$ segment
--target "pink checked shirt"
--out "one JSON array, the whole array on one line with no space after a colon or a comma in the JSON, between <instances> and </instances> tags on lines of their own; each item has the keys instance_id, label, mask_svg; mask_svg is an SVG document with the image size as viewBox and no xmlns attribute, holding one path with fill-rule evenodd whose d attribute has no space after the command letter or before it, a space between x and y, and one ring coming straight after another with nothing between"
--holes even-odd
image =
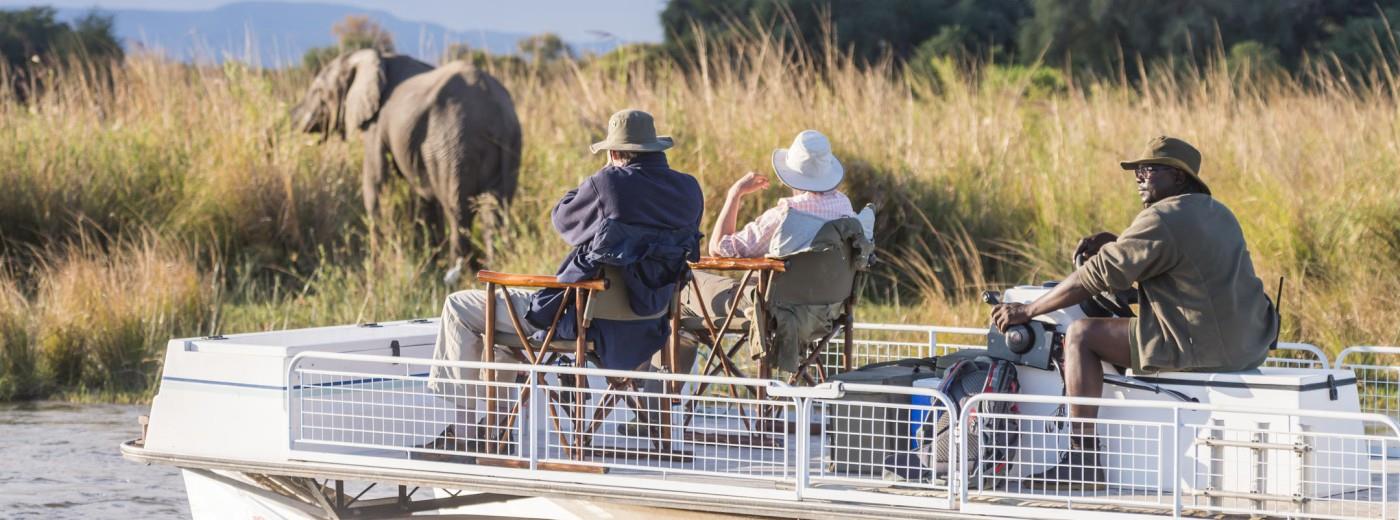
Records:
<instances>
[{"instance_id":1,"label":"pink checked shirt","mask_svg":"<svg viewBox=\"0 0 1400 520\"><path fill-rule=\"evenodd\" d=\"M789 209L795 210L830 220L855 215L852 205L848 197L836 189L822 193L805 192L799 195L780 199L777 204L735 233L720 238L717 249L710 252L713 256L744 258L761 258L767 253L771 240L780 227Z\"/></svg>"}]
</instances>

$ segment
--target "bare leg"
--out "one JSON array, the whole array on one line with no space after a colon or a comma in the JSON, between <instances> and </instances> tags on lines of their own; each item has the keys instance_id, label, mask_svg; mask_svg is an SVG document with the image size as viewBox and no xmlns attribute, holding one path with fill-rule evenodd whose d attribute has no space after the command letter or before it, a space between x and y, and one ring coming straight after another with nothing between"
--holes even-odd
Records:
<instances>
[{"instance_id":1,"label":"bare leg","mask_svg":"<svg viewBox=\"0 0 1400 520\"><path fill-rule=\"evenodd\" d=\"M1088 318L1074 322L1067 332L1065 342L1065 376L1067 395L1074 397L1101 397L1103 389L1103 361L1118 366L1127 366L1132 362L1129 347L1130 320L1121 318ZM1098 441L1094 438L1094 424L1087 422L1074 422L1069 437L1069 449L1064 452L1056 465L1025 480L1024 484L1032 489L1074 490L1079 489L1099 489L1104 485L1105 473L1100 465ZM1096 406L1070 405L1069 416L1078 419L1096 419L1098 410Z\"/></svg>"},{"instance_id":2,"label":"bare leg","mask_svg":"<svg viewBox=\"0 0 1400 520\"><path fill-rule=\"evenodd\" d=\"M1075 321L1067 332L1065 343L1065 374L1067 395L1078 397L1101 397L1103 390L1103 362L1125 367L1130 365L1131 359L1129 348L1129 320L1122 318L1088 318ZM1076 418L1097 418L1098 406L1070 405L1069 410L1070 416ZM1075 433L1086 433L1081 430L1091 430L1093 425L1086 423L1075 423Z\"/></svg>"}]
</instances>

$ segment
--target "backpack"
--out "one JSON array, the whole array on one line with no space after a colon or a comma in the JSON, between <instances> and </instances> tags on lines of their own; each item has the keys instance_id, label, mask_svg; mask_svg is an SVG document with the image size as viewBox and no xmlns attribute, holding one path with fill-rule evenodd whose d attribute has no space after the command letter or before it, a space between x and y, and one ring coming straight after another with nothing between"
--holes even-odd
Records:
<instances>
[{"instance_id":1,"label":"backpack","mask_svg":"<svg viewBox=\"0 0 1400 520\"><path fill-rule=\"evenodd\" d=\"M968 359L959 359L948 366L937 389L949 398L954 408L951 412L936 412L928 416L938 416L920 427L919 436L925 442L920 442L918 457L925 468L933 468L936 473L946 473L952 456L951 443L955 432L951 430L951 415L961 416L963 405L971 396L981 393L1020 393L1019 381L1015 365L1008 361L981 355ZM977 467L964 468L963 473L971 479L969 484L981 487L986 478L1007 475L1013 445L1017 442L1019 425L1013 418L997 417L987 420L978 420L975 411L969 418L967 439L969 459L964 464L980 461ZM999 416L1018 413L1016 403L994 402L985 405L982 411Z\"/></svg>"}]
</instances>

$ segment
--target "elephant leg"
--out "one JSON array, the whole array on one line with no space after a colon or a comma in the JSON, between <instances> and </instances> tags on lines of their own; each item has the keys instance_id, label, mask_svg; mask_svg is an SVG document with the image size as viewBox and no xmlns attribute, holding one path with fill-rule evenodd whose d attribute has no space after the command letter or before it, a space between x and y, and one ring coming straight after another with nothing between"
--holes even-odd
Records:
<instances>
[{"instance_id":1,"label":"elephant leg","mask_svg":"<svg viewBox=\"0 0 1400 520\"><path fill-rule=\"evenodd\" d=\"M379 216L379 197L383 186L390 174L391 162L386 156L389 152L383 145L377 126L364 133L364 155L362 175L362 194L367 216L371 224L371 229Z\"/></svg>"},{"instance_id":2,"label":"elephant leg","mask_svg":"<svg viewBox=\"0 0 1400 520\"><path fill-rule=\"evenodd\" d=\"M450 232L448 238L453 257L457 259L465 259L473 270L481 270L484 266L482 259L473 246L472 242L471 231L476 209L469 198L460 197L456 202L455 211L444 211L444 219Z\"/></svg>"},{"instance_id":3,"label":"elephant leg","mask_svg":"<svg viewBox=\"0 0 1400 520\"><path fill-rule=\"evenodd\" d=\"M442 244L447 237L445 230L444 213L438 201L432 198L414 197L416 208L416 219L425 231L429 243L434 249Z\"/></svg>"},{"instance_id":4,"label":"elephant leg","mask_svg":"<svg viewBox=\"0 0 1400 520\"><path fill-rule=\"evenodd\" d=\"M497 193L488 192L477 197L478 205L478 225L482 230L482 234L485 260L488 265L494 265L494 256L497 249L496 239L499 230L504 229L506 224L504 220L508 214L505 202Z\"/></svg>"}]
</instances>

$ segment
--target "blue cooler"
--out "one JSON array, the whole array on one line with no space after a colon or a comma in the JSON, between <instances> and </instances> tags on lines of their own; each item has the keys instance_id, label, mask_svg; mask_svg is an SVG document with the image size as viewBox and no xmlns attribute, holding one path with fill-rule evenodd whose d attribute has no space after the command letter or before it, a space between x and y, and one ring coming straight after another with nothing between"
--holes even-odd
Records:
<instances>
[{"instance_id":1,"label":"blue cooler","mask_svg":"<svg viewBox=\"0 0 1400 520\"><path fill-rule=\"evenodd\" d=\"M912 409L910 413L910 427L911 449L919 448L920 439L919 430L925 423L925 417L929 411L922 409ZM913 381L910 387L933 389L938 387L941 382L941 378L926 378ZM917 407L934 406L933 398L926 395L912 395L910 404ZM928 426L932 427L934 418L929 418Z\"/></svg>"}]
</instances>

